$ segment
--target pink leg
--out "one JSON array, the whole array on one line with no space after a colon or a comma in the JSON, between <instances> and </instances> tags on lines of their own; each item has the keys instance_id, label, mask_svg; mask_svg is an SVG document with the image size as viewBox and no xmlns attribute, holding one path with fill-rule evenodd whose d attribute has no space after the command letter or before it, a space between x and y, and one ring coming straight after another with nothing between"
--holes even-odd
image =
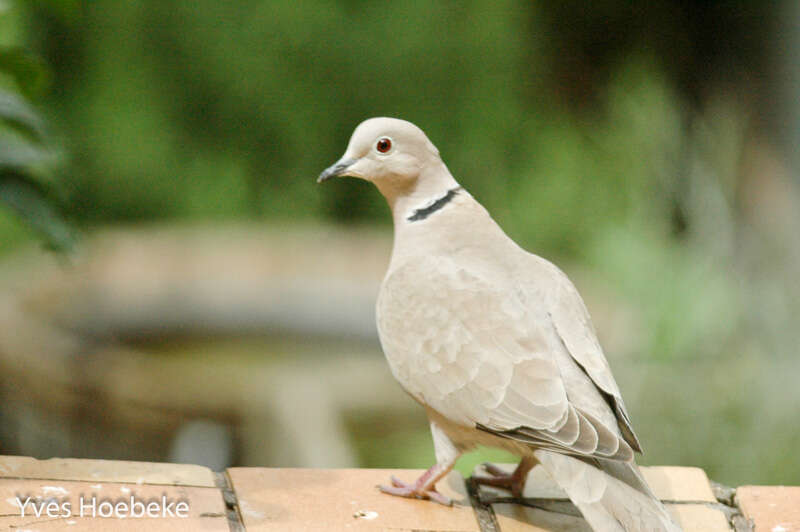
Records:
<instances>
[{"instance_id":1,"label":"pink leg","mask_svg":"<svg viewBox=\"0 0 800 532\"><path fill-rule=\"evenodd\" d=\"M523 492L526 479L529 472L536 465L537 461L532 457L524 457L516 468L513 473L509 474L494 465L487 463L483 464L484 469L491 476L487 477L481 476L473 476L474 480L480 484L492 486L505 489L509 489L514 497L521 497Z\"/></svg>"},{"instance_id":2,"label":"pink leg","mask_svg":"<svg viewBox=\"0 0 800 532\"><path fill-rule=\"evenodd\" d=\"M438 481L448 474L455 464L455 460L436 464L423 473L413 484L406 483L393 476L391 478L392 486L377 486L381 491L387 494L410 498L428 499L439 503L448 506L452 505L452 501L447 497L441 494L436 490L435 485Z\"/></svg>"}]
</instances>

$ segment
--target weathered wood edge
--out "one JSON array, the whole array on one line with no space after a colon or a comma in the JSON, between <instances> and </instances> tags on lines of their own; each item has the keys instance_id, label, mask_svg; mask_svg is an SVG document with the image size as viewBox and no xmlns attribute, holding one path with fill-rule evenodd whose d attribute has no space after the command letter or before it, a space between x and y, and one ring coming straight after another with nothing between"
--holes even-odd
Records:
<instances>
[{"instance_id":1,"label":"weathered wood edge","mask_svg":"<svg viewBox=\"0 0 800 532\"><path fill-rule=\"evenodd\" d=\"M481 500L479 486L473 477L468 477L465 481L470 502L475 513L476 520L481 532L501 532L493 508L488 504Z\"/></svg>"},{"instance_id":2,"label":"weathered wood edge","mask_svg":"<svg viewBox=\"0 0 800 532\"><path fill-rule=\"evenodd\" d=\"M246 530L239 509L238 500L227 472L214 472L216 486L221 492L226 509L226 515L230 531L233 532L245 532Z\"/></svg>"}]
</instances>

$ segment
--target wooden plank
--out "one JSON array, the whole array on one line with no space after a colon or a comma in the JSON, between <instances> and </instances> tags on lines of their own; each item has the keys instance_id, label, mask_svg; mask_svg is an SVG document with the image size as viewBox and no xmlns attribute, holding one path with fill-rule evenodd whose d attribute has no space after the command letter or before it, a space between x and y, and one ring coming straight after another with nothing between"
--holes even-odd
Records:
<instances>
[{"instance_id":1,"label":"wooden plank","mask_svg":"<svg viewBox=\"0 0 800 532\"><path fill-rule=\"evenodd\" d=\"M509 495L507 491L485 486L479 488L479 499L491 505L497 522L501 532L514 532L528 530L533 532L592 531L584 519L578 516L578 510L569 502L566 494L541 467L536 467L529 474L523 497L549 503L554 512L507 502L492 502L496 497L508 501ZM668 510L684 528L684 532L728 532L730 529L726 515L719 509L708 479L703 469L689 467L640 467L642 473L655 493L662 501L680 503L667 505ZM517 464L494 464L510 473ZM473 473L479 475L486 474L479 465Z\"/></svg>"},{"instance_id":2,"label":"wooden plank","mask_svg":"<svg viewBox=\"0 0 800 532\"><path fill-rule=\"evenodd\" d=\"M514 504L502 503L496 503L492 505L501 532L592 532L591 528L582 517L556 513ZM719 509L703 504L666 504L667 509L670 513L681 526L684 532L730 532L730 527L726 515Z\"/></svg>"},{"instance_id":3,"label":"wooden plank","mask_svg":"<svg viewBox=\"0 0 800 532\"><path fill-rule=\"evenodd\" d=\"M214 473L209 469L198 465L82 459L72 459L54 458L46 460L38 460L34 458L18 456L0 456L0 478L46 479L100 482L118 482L140 484L206 487L215 487Z\"/></svg>"},{"instance_id":4,"label":"wooden plank","mask_svg":"<svg viewBox=\"0 0 800 532\"><path fill-rule=\"evenodd\" d=\"M764 531L779 532L792 532L800 530L800 487L778 486L744 486L737 488L735 499L745 518L753 520L756 532Z\"/></svg>"},{"instance_id":5,"label":"wooden plank","mask_svg":"<svg viewBox=\"0 0 800 532\"><path fill-rule=\"evenodd\" d=\"M730 532L731 530L727 517L719 508L704 504L666 504L667 509L683 529L683 532Z\"/></svg>"},{"instance_id":6,"label":"wooden plank","mask_svg":"<svg viewBox=\"0 0 800 532\"><path fill-rule=\"evenodd\" d=\"M225 512L226 508L220 491L215 488L120 483L116 482L82 482L58 480L30 480L5 478L0 480L0 528L34 530L108 530L154 532L203 530L225 532L230 530ZM33 502L40 504L48 501L56 503L49 516L44 508L38 517L33 508ZM132 498L143 505L133 509L138 514L147 513L146 504L155 503L150 515L145 517L131 516ZM112 505L123 504L115 509L108 505L102 506L107 500Z\"/></svg>"},{"instance_id":7,"label":"wooden plank","mask_svg":"<svg viewBox=\"0 0 800 532\"><path fill-rule=\"evenodd\" d=\"M679 501L686 502L690 501L716 503L717 499L715 497L709 480L704 470L694 467L677 467L662 466L658 467L639 467L643 475L651 488L658 498L665 501Z\"/></svg>"},{"instance_id":8,"label":"wooden plank","mask_svg":"<svg viewBox=\"0 0 800 532\"><path fill-rule=\"evenodd\" d=\"M389 483L389 476L393 474L408 482L416 479L423 471L413 470L341 469L335 470L305 469L233 468L227 470L239 505L241 515L248 532L271 531L385 530L402 531L479 532L475 513L470 505L463 479L458 473L452 473L438 485L441 492L455 500L454 507L447 507L431 502L390 496L379 492L375 485Z\"/></svg>"},{"instance_id":9,"label":"wooden plank","mask_svg":"<svg viewBox=\"0 0 800 532\"><path fill-rule=\"evenodd\" d=\"M492 504L501 532L594 532L585 520L581 517L557 513L515 504L503 503Z\"/></svg>"},{"instance_id":10,"label":"wooden plank","mask_svg":"<svg viewBox=\"0 0 800 532\"><path fill-rule=\"evenodd\" d=\"M37 460L29 457L0 456L0 527L55 531L67 524L82 530L158 531L163 530L241 530L240 521L251 531L368 530L475 532L482 530L472 502L481 507L491 528L501 532L555 532L566 531L589 532L589 528L563 493L542 468L532 470L525 492L526 497L549 501L554 512L511 503L506 492L480 486L470 500L464 480L455 472L438 485L442 492L457 501L452 509L430 502L393 497L380 493L375 485L387 483L392 473L409 482L423 473L419 470L231 468L224 476L195 465L68 459ZM687 532L730 532L725 506L717 502L705 473L697 468L671 467L642 467L642 471L650 485ZM51 499L77 507L81 496L118 502L134 496L137 500L187 501L189 514L185 517L120 519L74 515L57 517L22 515L15 499L30 497L36 500ZM736 500L745 518L754 520L757 529L781 532L800 530L800 487L745 486L737 489ZM514 464L501 465L510 471Z\"/></svg>"}]
</instances>

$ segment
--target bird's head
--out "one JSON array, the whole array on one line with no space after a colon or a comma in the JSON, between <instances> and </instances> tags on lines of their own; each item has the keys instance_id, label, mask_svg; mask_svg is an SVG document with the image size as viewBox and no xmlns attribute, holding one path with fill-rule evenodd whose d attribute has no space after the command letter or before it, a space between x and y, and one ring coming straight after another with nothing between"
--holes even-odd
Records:
<instances>
[{"instance_id":1,"label":"bird's head","mask_svg":"<svg viewBox=\"0 0 800 532\"><path fill-rule=\"evenodd\" d=\"M435 186L439 180L451 182L452 178L442 162L438 151L420 128L407 121L393 118L380 117L369 119L358 125L352 135L344 155L335 163L321 173L317 181L322 182L334 177L357 177L374 183L391 202L393 196L404 195L419 188L419 181L425 180L425 187Z\"/></svg>"}]
</instances>

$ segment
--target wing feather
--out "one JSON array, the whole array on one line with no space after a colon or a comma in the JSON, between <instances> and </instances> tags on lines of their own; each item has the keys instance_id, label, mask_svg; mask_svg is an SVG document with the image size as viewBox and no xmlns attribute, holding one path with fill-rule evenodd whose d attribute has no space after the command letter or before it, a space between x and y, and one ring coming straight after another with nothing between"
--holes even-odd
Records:
<instances>
[{"instance_id":1,"label":"wing feather","mask_svg":"<svg viewBox=\"0 0 800 532\"><path fill-rule=\"evenodd\" d=\"M529 254L535 268L540 272L538 277L547 277L550 281L549 314L557 334L571 356L596 386L615 414L620 430L627 443L637 451L642 452L640 443L635 434L619 389L598 339L586 306L574 285L558 267L536 255Z\"/></svg>"}]
</instances>

